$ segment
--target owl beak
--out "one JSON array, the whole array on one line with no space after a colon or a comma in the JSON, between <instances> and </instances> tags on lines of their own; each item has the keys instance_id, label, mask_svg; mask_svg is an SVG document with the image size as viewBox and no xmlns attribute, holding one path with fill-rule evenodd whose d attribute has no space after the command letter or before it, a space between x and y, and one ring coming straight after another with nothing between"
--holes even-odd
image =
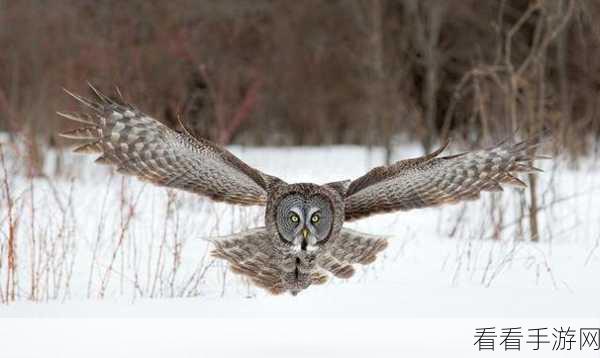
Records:
<instances>
[{"instance_id":1,"label":"owl beak","mask_svg":"<svg viewBox=\"0 0 600 358\"><path fill-rule=\"evenodd\" d=\"M307 228L303 228L302 231L303 238L306 240L307 239L309 234L309 230Z\"/></svg>"},{"instance_id":2,"label":"owl beak","mask_svg":"<svg viewBox=\"0 0 600 358\"><path fill-rule=\"evenodd\" d=\"M301 232L303 239L302 238L300 247L301 251L312 251L316 249L316 246L313 246L316 244L316 240L314 236L311 233L308 228L304 227Z\"/></svg>"},{"instance_id":3,"label":"owl beak","mask_svg":"<svg viewBox=\"0 0 600 358\"><path fill-rule=\"evenodd\" d=\"M301 250L305 252L308 246L308 240L307 240L309 233L308 229L306 227L302 229L302 233L303 239L301 242Z\"/></svg>"}]
</instances>

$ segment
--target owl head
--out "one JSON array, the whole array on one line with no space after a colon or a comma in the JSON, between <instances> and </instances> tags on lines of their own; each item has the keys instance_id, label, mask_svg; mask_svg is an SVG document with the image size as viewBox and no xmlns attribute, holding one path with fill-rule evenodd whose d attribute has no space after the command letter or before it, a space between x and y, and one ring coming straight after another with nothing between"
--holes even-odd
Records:
<instances>
[{"instance_id":1,"label":"owl head","mask_svg":"<svg viewBox=\"0 0 600 358\"><path fill-rule=\"evenodd\" d=\"M327 247L337 236L343 224L343 203L340 194L330 188L313 184L306 184L302 183L282 186L273 192L267 203L266 218L265 222L271 231L277 233L274 238L277 242L277 246L285 248L292 252L302 253L300 252L311 253Z\"/></svg>"}]
</instances>

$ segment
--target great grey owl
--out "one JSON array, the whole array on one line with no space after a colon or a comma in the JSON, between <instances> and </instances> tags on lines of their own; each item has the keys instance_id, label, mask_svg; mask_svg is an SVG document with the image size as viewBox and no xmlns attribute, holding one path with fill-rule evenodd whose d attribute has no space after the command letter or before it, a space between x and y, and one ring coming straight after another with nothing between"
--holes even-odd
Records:
<instances>
[{"instance_id":1,"label":"great grey owl","mask_svg":"<svg viewBox=\"0 0 600 358\"><path fill-rule=\"evenodd\" d=\"M514 144L503 144L490 149L440 157L445 145L432 153L418 158L399 161L391 165L374 168L358 179L318 185L310 183L290 184L251 167L220 146L205 139L195 138L184 129L179 133L130 105L116 102L91 87L97 98L92 100L68 93L89 109L84 114L58 113L66 118L83 123L84 127L62 134L66 137L84 141L74 152L100 154L96 162L114 165L120 173L129 174L158 185L185 190L231 204L248 205L266 205L264 226L213 240L214 248L212 255L228 262L232 271L247 276L254 284L276 294L290 291L294 295L312 285L325 283L330 273L339 278L349 278L355 273L354 264L371 264L387 245L386 238L359 232L343 227L344 222L380 213L428 207L478 198L481 191L500 191L503 183L524 186L512 173L534 171L532 150L539 141L530 140Z\"/></svg>"}]
</instances>

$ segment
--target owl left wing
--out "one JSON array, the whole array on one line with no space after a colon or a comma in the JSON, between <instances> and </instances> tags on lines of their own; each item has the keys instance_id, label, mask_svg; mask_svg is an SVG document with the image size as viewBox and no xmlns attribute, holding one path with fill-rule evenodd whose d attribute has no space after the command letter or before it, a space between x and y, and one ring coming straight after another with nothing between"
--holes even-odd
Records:
<instances>
[{"instance_id":1,"label":"owl left wing","mask_svg":"<svg viewBox=\"0 0 600 358\"><path fill-rule=\"evenodd\" d=\"M220 146L207 140L193 137L185 131L178 132L131 106L116 103L90 86L98 98L95 101L67 92L89 109L88 113L78 114L58 113L67 118L85 125L79 128L61 135L84 142L74 150L81 153L98 153L97 163L114 165L120 173L132 175L155 184L184 190L209 197L214 200L243 205L265 205L268 189L282 181L277 178L267 175L248 165Z\"/></svg>"},{"instance_id":2,"label":"owl left wing","mask_svg":"<svg viewBox=\"0 0 600 358\"><path fill-rule=\"evenodd\" d=\"M332 256L341 262L352 264L356 263L366 265L375 261L376 255L386 249L388 245L387 239L385 236L369 234L346 228L342 228L338 237L332 245L330 252Z\"/></svg>"},{"instance_id":3,"label":"owl left wing","mask_svg":"<svg viewBox=\"0 0 600 358\"><path fill-rule=\"evenodd\" d=\"M338 236L329 249L326 255L322 255L319 262L320 266L339 278L349 278L353 276L355 272L353 264L367 265L375 261L378 254L387 248L388 244L386 237L382 236L368 234L346 228L342 228Z\"/></svg>"},{"instance_id":4,"label":"owl left wing","mask_svg":"<svg viewBox=\"0 0 600 358\"><path fill-rule=\"evenodd\" d=\"M517 173L540 171L530 164L537 158L533 153L535 148L539 143L539 137L514 144L504 144L485 150L473 151L451 156L437 157L446 148L446 144L429 155L413 159L403 160L391 165L374 168L366 174L350 183L345 192L345 220L352 220L380 213L429 207L466 200L478 199L481 191L502 191L501 184L510 184L520 186L526 185L513 174Z\"/></svg>"}]
</instances>

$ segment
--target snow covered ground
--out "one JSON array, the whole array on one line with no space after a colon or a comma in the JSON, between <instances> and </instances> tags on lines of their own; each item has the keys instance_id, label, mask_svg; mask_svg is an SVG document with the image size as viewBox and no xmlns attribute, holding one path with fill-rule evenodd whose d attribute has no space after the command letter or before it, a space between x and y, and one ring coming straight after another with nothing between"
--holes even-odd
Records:
<instances>
[{"instance_id":1,"label":"snow covered ground","mask_svg":"<svg viewBox=\"0 0 600 358\"><path fill-rule=\"evenodd\" d=\"M526 327L528 322L550 325L562 319L563 324L600 326L600 169L592 162L583 162L578 171L569 169L561 160L539 163L547 171L540 175L540 243L529 242L527 220L520 223L521 201L529 198L508 187L502 194L484 194L480 201L446 207L383 215L348 224L353 228L366 232L391 235L390 246L374 265L363 267L349 280L332 279L324 286L312 287L298 295L271 296L249 285L245 280L228 272L225 265L206 256L211 246L201 238L226 234L262 224L261 208L242 208L213 203L186 193L173 192L111 174L109 168L93 165L90 158L69 155L64 162L70 177L29 180L15 174L9 178L14 207L17 243L15 294L17 302L0 306L0 317L5 318L0 334L9 327L37 325L35 318L199 318L203 320L221 318L243 323L248 317L268 332L274 321L282 319L308 325L303 319L333 320L343 333L346 318L378 320L380 328L407 323L422 328L443 317L447 329L459 321L456 334L468 335L469 345L460 342L460 346L471 353L475 324L513 319ZM290 182L313 181L319 183L356 177L382 162L383 152L356 147L292 148L235 148L231 151L250 164ZM6 300L9 285L6 258L8 223L5 193L0 196L0 257L0 290ZM398 158L420 155L419 147L406 145L397 149ZM191 356L210 351L206 345L203 352L198 346L178 356ZM273 352L256 356L281 356L275 347ZM79 321L66 330L88 325ZM443 348L431 346L430 352L444 352ZM144 323L123 322L143 329ZM181 329L191 324L168 323ZM372 335L373 342L388 336ZM204 334L220 332L218 327ZM340 332L331 339L343 339ZM97 332L102 322L89 332ZM48 172L52 172L50 153ZM8 318L35 319L13 321Z\"/></svg>"}]
</instances>

